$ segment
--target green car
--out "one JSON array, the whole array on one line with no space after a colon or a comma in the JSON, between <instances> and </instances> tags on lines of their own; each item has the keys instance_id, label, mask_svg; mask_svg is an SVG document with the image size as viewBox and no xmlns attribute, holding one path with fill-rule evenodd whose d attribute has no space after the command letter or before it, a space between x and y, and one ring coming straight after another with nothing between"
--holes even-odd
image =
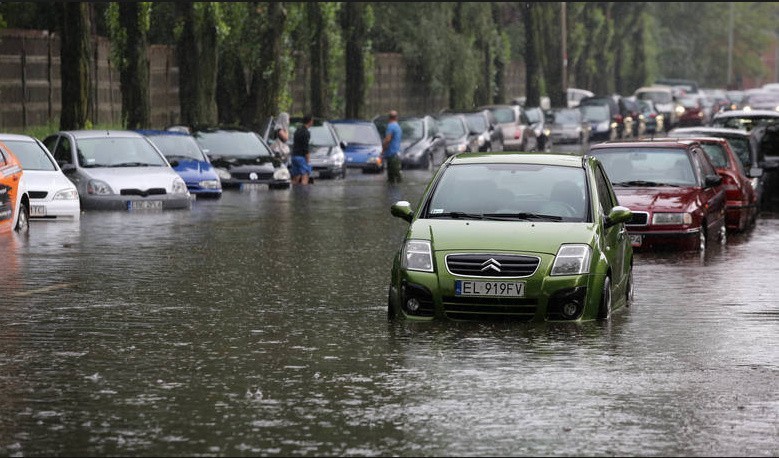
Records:
<instances>
[{"instance_id":1,"label":"green car","mask_svg":"<svg viewBox=\"0 0 779 458\"><path fill-rule=\"evenodd\" d=\"M392 205L391 214L409 222L410 226L393 262L388 301L388 317L422 321L438 319L471 320L577 321L609 318L612 311L631 304L633 292L633 252L625 226L632 216L630 209L618 205L613 189L599 161L594 157L563 154L463 153L445 161L427 186L418 210L413 210L409 202L399 201Z\"/></svg>"}]
</instances>

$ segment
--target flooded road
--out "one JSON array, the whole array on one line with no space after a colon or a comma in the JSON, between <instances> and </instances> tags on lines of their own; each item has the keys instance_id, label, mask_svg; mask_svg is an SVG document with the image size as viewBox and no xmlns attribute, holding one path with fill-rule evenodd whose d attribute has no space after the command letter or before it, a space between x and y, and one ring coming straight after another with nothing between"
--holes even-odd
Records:
<instances>
[{"instance_id":1,"label":"flooded road","mask_svg":"<svg viewBox=\"0 0 779 458\"><path fill-rule=\"evenodd\" d=\"M730 237L727 247L714 247L702 258L696 254L636 255L634 306L614 313L610 322L573 324L479 323L389 323L386 318L386 296L392 257L408 225L388 213L391 202L408 199L415 206L431 174L421 171L406 172L403 184L391 187L379 176L350 171L346 180L319 180L311 187L286 190L227 191L220 201L196 201L191 210L159 213L85 213L77 224L34 222L28 237L0 236L0 456L416 456L599 455L778 456L779 445L779 213L764 213L749 233Z\"/></svg>"}]
</instances>

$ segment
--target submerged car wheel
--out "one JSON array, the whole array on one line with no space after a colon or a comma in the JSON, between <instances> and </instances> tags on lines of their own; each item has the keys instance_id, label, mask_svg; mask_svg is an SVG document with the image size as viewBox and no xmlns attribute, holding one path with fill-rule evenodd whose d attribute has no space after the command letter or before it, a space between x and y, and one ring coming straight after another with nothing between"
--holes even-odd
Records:
<instances>
[{"instance_id":1,"label":"submerged car wheel","mask_svg":"<svg viewBox=\"0 0 779 458\"><path fill-rule=\"evenodd\" d=\"M626 292L625 303L626 307L631 307L634 297L633 267L631 263L630 269L628 275L628 282L626 286Z\"/></svg>"},{"instance_id":2,"label":"submerged car wheel","mask_svg":"<svg viewBox=\"0 0 779 458\"><path fill-rule=\"evenodd\" d=\"M707 225L705 221L701 224L700 232L699 230L698 250L702 252L706 251L707 241L707 236L706 231Z\"/></svg>"},{"instance_id":3,"label":"submerged car wheel","mask_svg":"<svg viewBox=\"0 0 779 458\"><path fill-rule=\"evenodd\" d=\"M724 246L725 245L727 244L727 230L725 225L723 224L720 229L719 232L719 240L720 244Z\"/></svg>"},{"instance_id":4,"label":"submerged car wheel","mask_svg":"<svg viewBox=\"0 0 779 458\"><path fill-rule=\"evenodd\" d=\"M607 275L604 280L599 308L598 313L598 319L603 320L607 320L610 318L611 310L611 298L612 300L611 291L611 280Z\"/></svg>"},{"instance_id":5,"label":"submerged car wheel","mask_svg":"<svg viewBox=\"0 0 779 458\"><path fill-rule=\"evenodd\" d=\"M21 202L19 213L16 226L15 231L19 233L25 233L29 232L29 207L25 202Z\"/></svg>"}]
</instances>

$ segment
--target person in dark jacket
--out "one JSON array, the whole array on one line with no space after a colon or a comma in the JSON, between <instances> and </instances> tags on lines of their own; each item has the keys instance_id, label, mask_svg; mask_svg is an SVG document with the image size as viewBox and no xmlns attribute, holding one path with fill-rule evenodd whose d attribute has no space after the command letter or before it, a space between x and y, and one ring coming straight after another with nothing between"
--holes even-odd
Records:
<instances>
[{"instance_id":1,"label":"person in dark jacket","mask_svg":"<svg viewBox=\"0 0 779 458\"><path fill-rule=\"evenodd\" d=\"M312 169L310 165L310 132L309 130L313 124L313 115L305 115L303 119L303 123L295 132L293 138L293 143L291 155L291 182L294 184L308 184Z\"/></svg>"}]
</instances>

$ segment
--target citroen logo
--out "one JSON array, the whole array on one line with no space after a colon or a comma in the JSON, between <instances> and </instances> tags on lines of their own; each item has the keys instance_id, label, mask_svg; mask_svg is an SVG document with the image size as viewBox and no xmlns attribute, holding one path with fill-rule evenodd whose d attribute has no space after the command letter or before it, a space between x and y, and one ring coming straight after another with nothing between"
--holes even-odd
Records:
<instances>
[{"instance_id":1,"label":"citroen logo","mask_svg":"<svg viewBox=\"0 0 779 458\"><path fill-rule=\"evenodd\" d=\"M501 272L501 265L499 262L492 258L490 258L482 264L481 272L485 272L489 269L491 269L497 272Z\"/></svg>"}]
</instances>

